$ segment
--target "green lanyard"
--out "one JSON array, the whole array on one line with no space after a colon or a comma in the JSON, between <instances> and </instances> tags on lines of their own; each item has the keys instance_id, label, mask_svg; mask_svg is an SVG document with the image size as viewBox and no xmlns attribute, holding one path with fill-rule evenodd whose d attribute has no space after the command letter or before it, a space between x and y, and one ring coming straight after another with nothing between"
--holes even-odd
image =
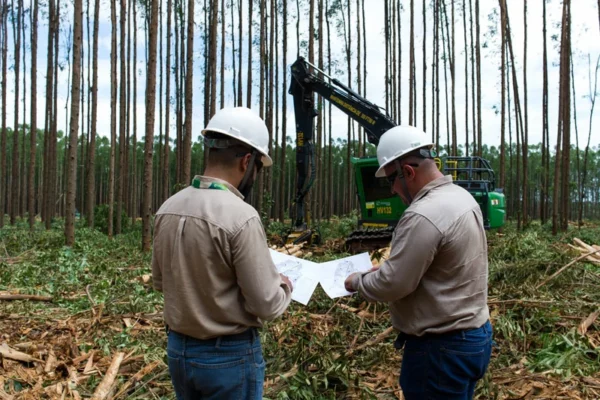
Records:
<instances>
[{"instance_id":1,"label":"green lanyard","mask_svg":"<svg viewBox=\"0 0 600 400\"><path fill-rule=\"evenodd\" d=\"M224 184L216 182L209 182L201 181L201 179L197 177L195 177L192 182L192 186L197 189L209 189L220 190L229 191L228 187Z\"/></svg>"}]
</instances>

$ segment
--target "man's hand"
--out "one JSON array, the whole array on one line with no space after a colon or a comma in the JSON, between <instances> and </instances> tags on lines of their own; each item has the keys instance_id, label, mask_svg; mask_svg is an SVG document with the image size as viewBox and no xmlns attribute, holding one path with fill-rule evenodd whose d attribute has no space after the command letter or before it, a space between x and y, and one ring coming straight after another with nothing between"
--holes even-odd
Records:
<instances>
[{"instance_id":1,"label":"man's hand","mask_svg":"<svg viewBox=\"0 0 600 400\"><path fill-rule=\"evenodd\" d=\"M347 277L344 283L345 289L350 292L355 292L357 288L353 288L353 280L355 276L360 275L360 273L356 272L354 273L353 273Z\"/></svg>"},{"instance_id":2,"label":"man's hand","mask_svg":"<svg viewBox=\"0 0 600 400\"><path fill-rule=\"evenodd\" d=\"M281 278L285 284L289 287L291 293L293 290L293 286L291 282L287 276L280 273Z\"/></svg>"}]
</instances>

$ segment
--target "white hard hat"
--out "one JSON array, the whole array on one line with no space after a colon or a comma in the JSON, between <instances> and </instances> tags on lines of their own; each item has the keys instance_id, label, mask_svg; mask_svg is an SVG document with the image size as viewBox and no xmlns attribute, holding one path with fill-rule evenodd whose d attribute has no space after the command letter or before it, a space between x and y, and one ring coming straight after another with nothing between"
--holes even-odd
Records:
<instances>
[{"instance_id":1,"label":"white hard hat","mask_svg":"<svg viewBox=\"0 0 600 400\"><path fill-rule=\"evenodd\" d=\"M204 135L209 132L219 133L230 137L246 144L257 150L262 156L262 162L264 167L268 167L272 165L272 160L268 153L269 133L265 123L260 117L248 108L244 107L230 107L221 109L215 113L202 133Z\"/></svg>"},{"instance_id":2,"label":"white hard hat","mask_svg":"<svg viewBox=\"0 0 600 400\"><path fill-rule=\"evenodd\" d=\"M384 168L395 160L415 150L422 148L430 148L435 144L431 142L429 135L415 127L409 126L397 126L387 130L381 137L377 149L377 154L378 162L380 166L375 175L377 177L384 177L385 173Z\"/></svg>"}]
</instances>

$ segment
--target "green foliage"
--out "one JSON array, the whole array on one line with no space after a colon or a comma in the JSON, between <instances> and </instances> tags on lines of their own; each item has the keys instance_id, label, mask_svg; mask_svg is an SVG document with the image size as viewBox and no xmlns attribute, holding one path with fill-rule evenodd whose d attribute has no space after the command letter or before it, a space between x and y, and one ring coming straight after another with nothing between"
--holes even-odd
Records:
<instances>
[{"instance_id":1,"label":"green foliage","mask_svg":"<svg viewBox=\"0 0 600 400\"><path fill-rule=\"evenodd\" d=\"M264 192L262 206L260 212L262 222L265 227L269 227L270 221L269 214L271 209L272 211L275 201L275 200L270 192Z\"/></svg>"},{"instance_id":2,"label":"green foliage","mask_svg":"<svg viewBox=\"0 0 600 400\"><path fill-rule=\"evenodd\" d=\"M95 207L94 216L94 227L103 233L108 234L108 224L109 204L102 204ZM123 232L127 230L130 224L130 221L123 207L121 215L121 224ZM117 221L117 208L116 203L113 209L113 230L116 225Z\"/></svg>"},{"instance_id":3,"label":"green foliage","mask_svg":"<svg viewBox=\"0 0 600 400\"><path fill-rule=\"evenodd\" d=\"M571 229L562 237L552 237L546 229L534 224L523 233L509 223L502 233L488 231L490 268L490 306L496 346L488 375L477 385L479 398L503 398L504 388L490 377L498 371L518 367L524 373L541 373L565 378L586 376L600 372L600 355L585 337L574 331L580 319L588 315L600 301L600 293L580 284L594 278L598 268L584 263L574 265L543 287L535 289L540 282L575 257L565 243L576 237L598 244L599 228L592 225L579 229ZM0 315L33 315L41 321L51 319L64 320L71 316L90 312L90 300L85 293L86 287L95 304L102 305L104 318L117 318L128 313L153 313L162 309L163 296L140 279L141 275L150 273L150 255L139 252L141 236L138 225L111 240L99 231L79 227L74 248L65 248L61 219L56 219L54 229L47 231L40 225L31 233L25 220L19 220L17 226L0 229L0 289L30 294L48 295L54 298L52 307L40 302L0 302ZM346 356L348 349L362 345L390 326L387 304L371 304L367 310L370 316L362 318L342 307L367 308L362 297L352 296L333 303L319 286L307 307L294 303L282 317L266 324L261 333L267 366L267 378L271 380L292 370L298 370L266 388L265 397L271 399L328 399L351 398L379 399L392 397L373 390L367 383L388 375L391 382L396 382L401 355L393 347L393 334L378 343ZM157 322L154 329L133 335L130 328L111 329L102 324L80 343L80 351L95 350L108 356L118 350L143 354L147 360L165 360L165 336ZM321 223L320 227L329 239L341 239L356 225L356 214ZM321 262L347 256L330 250L312 259ZM285 232L288 226L272 221L267 230L270 235ZM99 381L94 378L84 384L91 392ZM168 385L168 373L160 375L160 384ZM142 385L138 398L148 398ZM567 320L563 316L580 316ZM592 325L591 334L596 334Z\"/></svg>"},{"instance_id":4,"label":"green foliage","mask_svg":"<svg viewBox=\"0 0 600 400\"><path fill-rule=\"evenodd\" d=\"M345 238L350 235L353 231L357 229L358 223L358 211L355 210L348 215L340 217L334 215L329 221L323 220L318 227L321 233L321 235L324 241L330 239Z\"/></svg>"},{"instance_id":5,"label":"green foliage","mask_svg":"<svg viewBox=\"0 0 600 400\"><path fill-rule=\"evenodd\" d=\"M529 357L528 364L533 371L550 371L565 378L569 378L573 375L588 376L600 370L600 354L598 350L591 346L587 339L579 334L574 329L565 334L546 334L542 336L542 347Z\"/></svg>"}]
</instances>

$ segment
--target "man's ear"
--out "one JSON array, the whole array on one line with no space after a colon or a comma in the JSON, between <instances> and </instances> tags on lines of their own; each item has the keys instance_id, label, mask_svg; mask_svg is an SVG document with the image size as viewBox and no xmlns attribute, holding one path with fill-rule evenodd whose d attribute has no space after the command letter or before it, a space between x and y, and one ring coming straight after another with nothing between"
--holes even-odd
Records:
<instances>
[{"instance_id":1,"label":"man's ear","mask_svg":"<svg viewBox=\"0 0 600 400\"><path fill-rule=\"evenodd\" d=\"M240 166L241 172L245 173L248 168L251 156L251 153L248 153L241 158L241 161Z\"/></svg>"},{"instance_id":2,"label":"man's ear","mask_svg":"<svg viewBox=\"0 0 600 400\"><path fill-rule=\"evenodd\" d=\"M415 171L414 168L408 165L404 165L402 168L403 168L405 177L408 178L414 179L415 175Z\"/></svg>"}]
</instances>

